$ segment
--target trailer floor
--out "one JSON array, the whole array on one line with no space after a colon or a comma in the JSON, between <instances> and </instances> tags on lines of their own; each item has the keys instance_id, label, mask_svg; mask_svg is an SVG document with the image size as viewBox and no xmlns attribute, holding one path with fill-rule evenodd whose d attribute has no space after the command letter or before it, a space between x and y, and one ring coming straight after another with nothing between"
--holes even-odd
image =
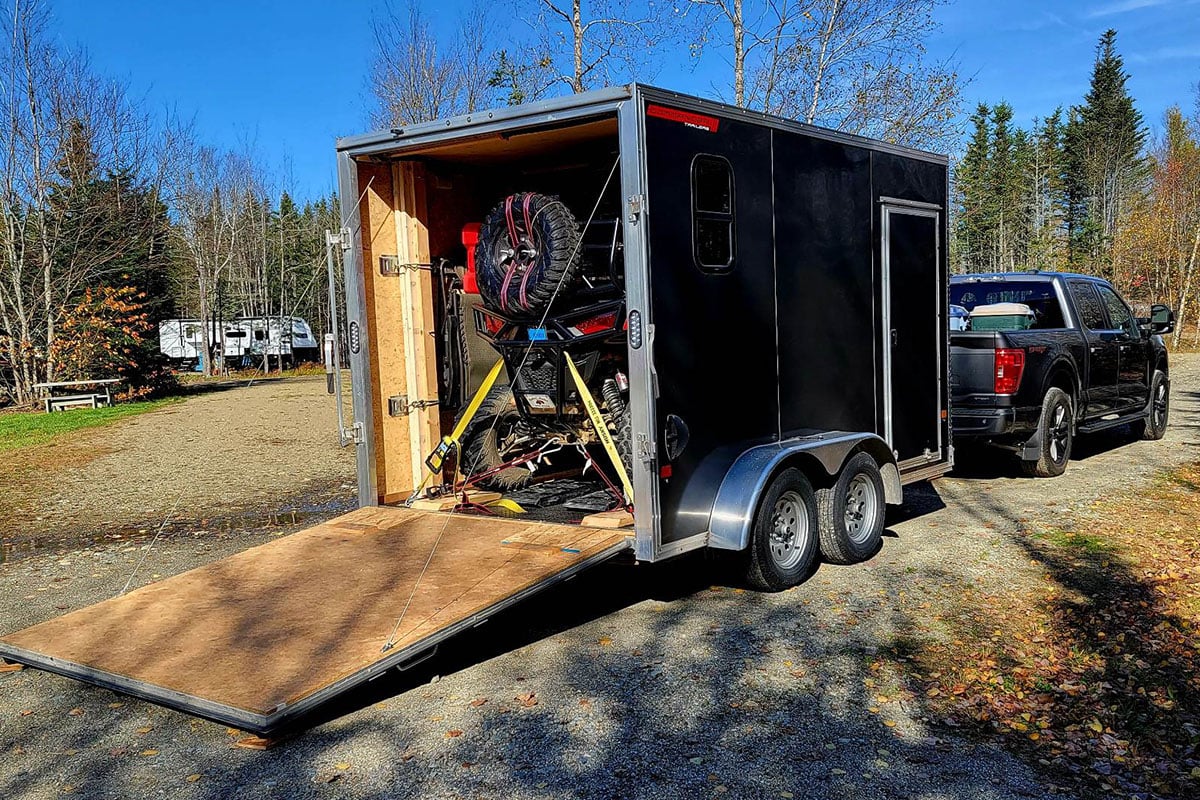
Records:
<instances>
[{"instance_id":1,"label":"trailer floor","mask_svg":"<svg viewBox=\"0 0 1200 800\"><path fill-rule=\"evenodd\" d=\"M625 533L581 527L380 507L359 509L331 521L1 638L0 656L141 697L258 733L268 733L351 687L421 656L443 639L535 591L629 547Z\"/></svg>"}]
</instances>

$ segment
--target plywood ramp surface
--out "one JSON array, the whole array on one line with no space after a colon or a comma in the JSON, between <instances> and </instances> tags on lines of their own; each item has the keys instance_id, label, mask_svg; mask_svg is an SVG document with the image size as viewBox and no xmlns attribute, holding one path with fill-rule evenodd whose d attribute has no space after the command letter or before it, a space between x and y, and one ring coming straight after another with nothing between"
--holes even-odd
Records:
<instances>
[{"instance_id":1,"label":"plywood ramp surface","mask_svg":"<svg viewBox=\"0 0 1200 800\"><path fill-rule=\"evenodd\" d=\"M263 724L273 714L403 652L407 647L596 557L621 550L626 538L615 531L380 507L361 509L317 526L1 638L0 653L23 661L36 654L35 664L89 680L100 674L147 686L155 691L138 693L196 713L185 703L172 703L160 690L202 700L213 718L211 705L263 717ZM388 653L380 652L411 594L412 601ZM416 581L432 551L424 577Z\"/></svg>"}]
</instances>

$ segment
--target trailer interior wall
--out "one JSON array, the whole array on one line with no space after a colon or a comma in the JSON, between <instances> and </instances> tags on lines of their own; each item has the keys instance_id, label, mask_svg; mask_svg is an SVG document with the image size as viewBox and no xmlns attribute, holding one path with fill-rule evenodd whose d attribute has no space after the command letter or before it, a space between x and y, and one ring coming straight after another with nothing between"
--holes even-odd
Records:
<instances>
[{"instance_id":1,"label":"trailer interior wall","mask_svg":"<svg viewBox=\"0 0 1200 800\"><path fill-rule=\"evenodd\" d=\"M426 266L444 257L457 266L467 263L461 236L464 224L482 221L490 209L512 192L533 190L559 196L584 222L614 164L618 150L616 116L611 114L603 117L458 139L416 148L397 145L396 151L353 160L361 221L361 278L369 349L369 391L373 426L375 491L378 503L394 503L405 499L425 475L424 460L450 426L457 408L451 402L392 416L388 399L403 396L410 402L438 399L437 361L433 333L436 325L432 276L427 269L405 269L394 275L381 274L380 257L393 256L402 264ZM605 197L614 205L620 201L620 179L615 174ZM482 373L499 357L485 347L476 351L485 361ZM477 362L472 371L477 382L481 372Z\"/></svg>"}]
</instances>

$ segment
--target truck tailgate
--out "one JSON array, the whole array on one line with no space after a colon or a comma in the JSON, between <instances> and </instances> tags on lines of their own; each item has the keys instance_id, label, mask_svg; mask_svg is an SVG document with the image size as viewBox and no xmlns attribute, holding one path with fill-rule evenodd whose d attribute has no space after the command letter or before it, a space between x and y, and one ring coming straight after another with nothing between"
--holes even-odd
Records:
<instances>
[{"instance_id":1,"label":"truck tailgate","mask_svg":"<svg viewBox=\"0 0 1200 800\"><path fill-rule=\"evenodd\" d=\"M1 657L123 692L259 734L269 733L343 691L429 650L441 640L536 591L629 548L626 534L616 531L487 517L441 514L386 507L365 508L199 568L0 638ZM383 648L403 611L403 619L386 653Z\"/></svg>"},{"instance_id":2,"label":"truck tailgate","mask_svg":"<svg viewBox=\"0 0 1200 800\"><path fill-rule=\"evenodd\" d=\"M951 332L950 337L950 381L952 406L986 407L995 405L994 383L995 349L1000 343L995 332Z\"/></svg>"}]
</instances>

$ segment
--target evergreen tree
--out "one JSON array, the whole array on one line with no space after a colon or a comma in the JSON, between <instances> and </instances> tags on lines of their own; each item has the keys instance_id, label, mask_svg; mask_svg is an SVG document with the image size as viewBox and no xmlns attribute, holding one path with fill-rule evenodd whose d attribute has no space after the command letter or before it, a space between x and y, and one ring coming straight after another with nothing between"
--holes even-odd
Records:
<instances>
[{"instance_id":1,"label":"evergreen tree","mask_svg":"<svg viewBox=\"0 0 1200 800\"><path fill-rule=\"evenodd\" d=\"M991 110L986 104L980 103L971 117L973 132L963 156L955 170L955 185L957 200L956 216L957 266L960 271L974 271L982 268L982 254L986 247L990 225L988 203L988 167L990 155L991 131Z\"/></svg>"},{"instance_id":2,"label":"evergreen tree","mask_svg":"<svg viewBox=\"0 0 1200 800\"><path fill-rule=\"evenodd\" d=\"M1116 31L1111 29L1101 36L1089 89L1082 106L1074 108L1066 132L1066 182L1070 260L1075 265L1109 274L1111 265L1106 263L1112 239L1123 211L1140 188L1146 173L1142 150L1148 133L1126 87L1128 78L1122 58L1116 51Z\"/></svg>"},{"instance_id":3,"label":"evergreen tree","mask_svg":"<svg viewBox=\"0 0 1200 800\"><path fill-rule=\"evenodd\" d=\"M1030 266L1043 269L1058 268L1066 262L1065 236L1064 143L1064 127L1062 119L1062 109L1058 108L1048 117L1034 123L1032 158L1028 170L1028 185L1030 194L1031 236L1028 255Z\"/></svg>"}]
</instances>

